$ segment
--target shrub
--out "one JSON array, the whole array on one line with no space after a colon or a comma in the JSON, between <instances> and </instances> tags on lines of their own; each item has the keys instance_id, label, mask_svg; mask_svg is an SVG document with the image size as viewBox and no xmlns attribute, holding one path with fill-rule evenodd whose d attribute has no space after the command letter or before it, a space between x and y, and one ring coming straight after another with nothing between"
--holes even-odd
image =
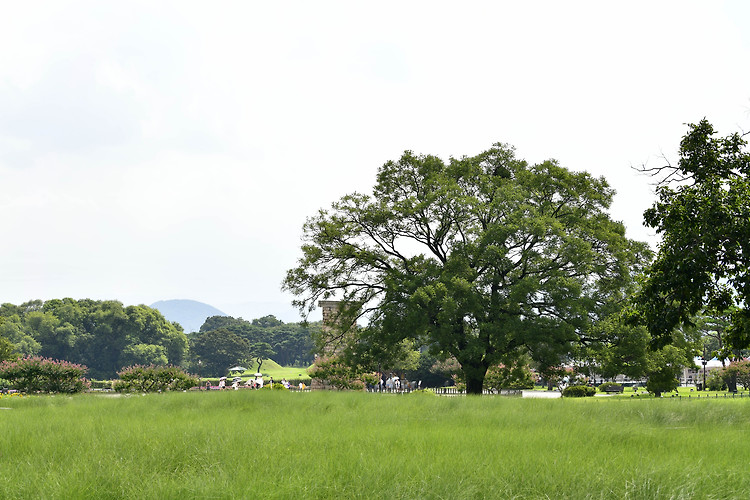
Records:
<instances>
[{"instance_id":1,"label":"shrub","mask_svg":"<svg viewBox=\"0 0 750 500\"><path fill-rule=\"evenodd\" d=\"M186 390L198 385L198 378L183 371L181 368L173 366L144 366L136 365L124 369L118 372L120 379L114 383L114 390L118 392L157 392L171 390Z\"/></svg>"},{"instance_id":2,"label":"shrub","mask_svg":"<svg viewBox=\"0 0 750 500\"><path fill-rule=\"evenodd\" d=\"M598 387L599 392L605 392L607 388L614 387L623 387L619 384L614 382L605 382L601 384Z\"/></svg>"},{"instance_id":3,"label":"shrub","mask_svg":"<svg viewBox=\"0 0 750 500\"><path fill-rule=\"evenodd\" d=\"M313 379L317 379L338 389L359 390L364 389L364 384L360 378L364 374L359 370L354 368L336 356L318 359L314 365L307 370L309 376Z\"/></svg>"},{"instance_id":4,"label":"shrub","mask_svg":"<svg viewBox=\"0 0 750 500\"><path fill-rule=\"evenodd\" d=\"M726 389L726 382L722 372L719 370L715 370L708 374L706 381L706 389L713 391L720 391Z\"/></svg>"},{"instance_id":5,"label":"shrub","mask_svg":"<svg viewBox=\"0 0 750 500\"><path fill-rule=\"evenodd\" d=\"M484 383L485 388L494 389L533 389L535 377L528 365L518 362L511 365L500 364L490 367L487 372Z\"/></svg>"},{"instance_id":6,"label":"shrub","mask_svg":"<svg viewBox=\"0 0 750 500\"><path fill-rule=\"evenodd\" d=\"M272 384L265 384L261 390L277 390L290 391L281 383L276 383Z\"/></svg>"},{"instance_id":7,"label":"shrub","mask_svg":"<svg viewBox=\"0 0 750 500\"><path fill-rule=\"evenodd\" d=\"M89 382L83 378L87 370L85 366L68 362L39 357L31 357L13 361L3 361L0 365L0 378L8 381L17 390L27 392L74 393L85 391L89 386Z\"/></svg>"},{"instance_id":8,"label":"shrub","mask_svg":"<svg viewBox=\"0 0 750 500\"><path fill-rule=\"evenodd\" d=\"M596 389L593 387L581 385L573 385L565 388L562 393L562 397L590 397L595 395Z\"/></svg>"},{"instance_id":9,"label":"shrub","mask_svg":"<svg viewBox=\"0 0 750 500\"><path fill-rule=\"evenodd\" d=\"M725 385L734 388L735 391L737 382L747 389L750 385L750 361L744 360L738 360L730 363L729 365L718 370L718 374L723 380ZM710 385L711 380L710 378L707 385Z\"/></svg>"}]
</instances>

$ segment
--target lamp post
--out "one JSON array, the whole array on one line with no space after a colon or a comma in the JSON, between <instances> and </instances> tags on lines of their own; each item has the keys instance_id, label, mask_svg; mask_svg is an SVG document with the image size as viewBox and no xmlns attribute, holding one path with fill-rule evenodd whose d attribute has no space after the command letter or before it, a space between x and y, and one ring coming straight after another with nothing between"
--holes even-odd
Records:
<instances>
[{"instance_id":1,"label":"lamp post","mask_svg":"<svg viewBox=\"0 0 750 500\"><path fill-rule=\"evenodd\" d=\"M202 387L202 381L201 372L202 364L202 360L198 360L198 366L199 384L199 389L203 388Z\"/></svg>"},{"instance_id":2,"label":"lamp post","mask_svg":"<svg viewBox=\"0 0 750 500\"><path fill-rule=\"evenodd\" d=\"M702 388L705 392L706 388L706 366L708 361L705 356L707 356L705 346L702 358L703 372L703 386Z\"/></svg>"}]
</instances>

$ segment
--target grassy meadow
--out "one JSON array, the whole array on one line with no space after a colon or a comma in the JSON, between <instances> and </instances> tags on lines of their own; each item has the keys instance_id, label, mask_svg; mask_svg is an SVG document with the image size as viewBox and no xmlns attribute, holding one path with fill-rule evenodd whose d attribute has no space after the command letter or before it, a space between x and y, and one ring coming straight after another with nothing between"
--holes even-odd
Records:
<instances>
[{"instance_id":1,"label":"grassy meadow","mask_svg":"<svg viewBox=\"0 0 750 500\"><path fill-rule=\"evenodd\" d=\"M286 378L292 380L311 380L307 372L307 368L301 367L288 367L282 366L270 359L262 361L261 370L265 377L273 377L276 382ZM246 372L238 373L243 379L252 378L258 370L258 362L253 362L247 366Z\"/></svg>"},{"instance_id":2,"label":"grassy meadow","mask_svg":"<svg viewBox=\"0 0 750 500\"><path fill-rule=\"evenodd\" d=\"M327 392L295 393L276 391L213 391L123 396L103 395L0 397L0 498L257 499L358 498L388 499L539 498L611 499L745 498L750 488L749 461L750 399L731 400L531 399L496 397L440 397L424 394L396 395Z\"/></svg>"}]
</instances>

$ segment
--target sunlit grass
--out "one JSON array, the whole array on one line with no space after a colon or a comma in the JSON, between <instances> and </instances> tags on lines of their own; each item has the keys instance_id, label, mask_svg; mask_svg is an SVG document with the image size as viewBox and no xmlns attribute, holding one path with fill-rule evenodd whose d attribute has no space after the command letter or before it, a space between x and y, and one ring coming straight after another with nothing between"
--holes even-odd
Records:
<instances>
[{"instance_id":1,"label":"sunlit grass","mask_svg":"<svg viewBox=\"0 0 750 500\"><path fill-rule=\"evenodd\" d=\"M728 400L541 400L495 397L469 398L329 392L293 393L262 391L217 391L118 397L92 395L18 398L2 402L9 409L0 412L0 498L513 498L743 498L750 485L746 470L750 449L745 442L750 426L750 400Z\"/></svg>"}]
</instances>

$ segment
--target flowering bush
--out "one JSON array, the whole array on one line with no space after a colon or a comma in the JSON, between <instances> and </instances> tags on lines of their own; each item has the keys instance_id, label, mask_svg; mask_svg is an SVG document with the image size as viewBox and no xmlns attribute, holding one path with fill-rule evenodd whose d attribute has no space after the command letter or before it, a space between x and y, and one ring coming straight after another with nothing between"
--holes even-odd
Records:
<instances>
[{"instance_id":1,"label":"flowering bush","mask_svg":"<svg viewBox=\"0 0 750 500\"><path fill-rule=\"evenodd\" d=\"M318 379L338 389L363 390L365 385L360 378L362 375L362 371L352 367L337 357L327 357L319 358L312 367L308 368L307 373L313 379Z\"/></svg>"},{"instance_id":2,"label":"flowering bush","mask_svg":"<svg viewBox=\"0 0 750 500\"><path fill-rule=\"evenodd\" d=\"M147 366L136 365L124 369L118 372L120 379L114 383L114 390L118 392L157 392L169 390L186 390L198 385L198 377L186 373L183 369L173 366L157 366L153 365Z\"/></svg>"},{"instance_id":3,"label":"flowering bush","mask_svg":"<svg viewBox=\"0 0 750 500\"><path fill-rule=\"evenodd\" d=\"M732 361L728 366L724 367L718 371L718 376L723 382L722 386L726 385L732 388L736 388L737 383L741 384L746 389L750 389L750 360L740 360ZM710 387L711 382L711 378L707 382ZM734 378L734 384L732 382Z\"/></svg>"},{"instance_id":4,"label":"flowering bush","mask_svg":"<svg viewBox=\"0 0 750 500\"><path fill-rule=\"evenodd\" d=\"M527 365L517 361L516 363L509 365L500 364L492 366L488 369L485 379L484 384L486 388L503 389L532 389L534 385L534 379L535 375Z\"/></svg>"},{"instance_id":5,"label":"flowering bush","mask_svg":"<svg viewBox=\"0 0 750 500\"><path fill-rule=\"evenodd\" d=\"M68 362L39 357L29 357L14 361L3 361L0 365L0 378L8 381L15 389L26 392L77 393L88 389L90 383L83 377L87 370L85 366Z\"/></svg>"}]
</instances>

